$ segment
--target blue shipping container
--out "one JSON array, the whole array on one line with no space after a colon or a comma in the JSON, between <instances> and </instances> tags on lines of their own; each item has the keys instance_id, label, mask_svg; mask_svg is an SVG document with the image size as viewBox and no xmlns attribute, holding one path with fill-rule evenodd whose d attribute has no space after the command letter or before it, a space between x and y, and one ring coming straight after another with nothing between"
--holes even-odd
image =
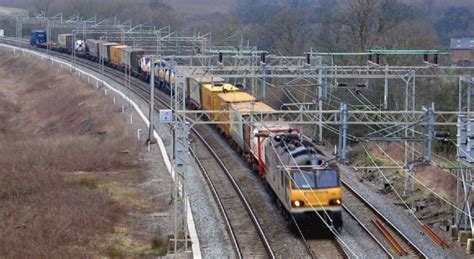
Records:
<instances>
[{"instance_id":1,"label":"blue shipping container","mask_svg":"<svg viewBox=\"0 0 474 259\"><path fill-rule=\"evenodd\" d=\"M45 45L47 42L47 38L46 31L42 30L36 30L31 32L31 40L30 42L32 46L38 46Z\"/></svg>"}]
</instances>

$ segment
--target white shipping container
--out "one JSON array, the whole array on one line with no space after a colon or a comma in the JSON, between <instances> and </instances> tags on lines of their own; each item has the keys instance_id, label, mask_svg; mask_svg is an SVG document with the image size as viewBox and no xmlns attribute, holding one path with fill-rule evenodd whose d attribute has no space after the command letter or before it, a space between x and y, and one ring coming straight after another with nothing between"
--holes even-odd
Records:
<instances>
[{"instance_id":1,"label":"white shipping container","mask_svg":"<svg viewBox=\"0 0 474 259\"><path fill-rule=\"evenodd\" d=\"M66 49L68 49L72 50L73 44L73 35L71 34L59 34L58 37L58 43L59 47Z\"/></svg>"},{"instance_id":2,"label":"white shipping container","mask_svg":"<svg viewBox=\"0 0 474 259\"><path fill-rule=\"evenodd\" d=\"M4 37L4 30L2 29L0 29L0 37Z\"/></svg>"},{"instance_id":3,"label":"white shipping container","mask_svg":"<svg viewBox=\"0 0 474 259\"><path fill-rule=\"evenodd\" d=\"M104 59L102 60L110 61L109 58L109 50L111 46L115 46L119 44L116 43L106 42L101 42L99 45L99 53L100 57L98 57Z\"/></svg>"},{"instance_id":4,"label":"white shipping container","mask_svg":"<svg viewBox=\"0 0 474 259\"><path fill-rule=\"evenodd\" d=\"M89 48L89 55L90 55L95 58L99 59L99 44L103 42L104 41L99 40L90 39L86 40L87 44L87 45Z\"/></svg>"},{"instance_id":5,"label":"white shipping container","mask_svg":"<svg viewBox=\"0 0 474 259\"><path fill-rule=\"evenodd\" d=\"M188 92L190 99L190 100L199 110L201 107L201 86L202 84L215 83L222 83L226 81L222 78L220 77L202 76L195 76L197 77L192 77L188 78Z\"/></svg>"}]
</instances>

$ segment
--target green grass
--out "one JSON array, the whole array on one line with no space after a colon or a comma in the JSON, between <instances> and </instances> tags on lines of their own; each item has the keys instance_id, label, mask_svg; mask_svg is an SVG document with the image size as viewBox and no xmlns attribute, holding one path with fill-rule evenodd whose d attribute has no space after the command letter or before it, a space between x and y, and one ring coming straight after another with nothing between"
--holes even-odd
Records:
<instances>
[{"instance_id":1,"label":"green grass","mask_svg":"<svg viewBox=\"0 0 474 259\"><path fill-rule=\"evenodd\" d=\"M357 155L356 160L360 166L374 166L374 162L375 162L377 166L386 166L391 165L390 161L382 158L380 158L374 155L373 153L369 152L370 156L366 153L364 152Z\"/></svg>"},{"instance_id":2,"label":"green grass","mask_svg":"<svg viewBox=\"0 0 474 259\"><path fill-rule=\"evenodd\" d=\"M167 253L166 248L166 244L163 240L158 237L156 237L151 240L151 247L153 251L154 249L154 254L160 256L165 256Z\"/></svg>"},{"instance_id":3,"label":"green grass","mask_svg":"<svg viewBox=\"0 0 474 259\"><path fill-rule=\"evenodd\" d=\"M95 180L88 178L81 178L75 182L76 185L90 189L97 189L97 184Z\"/></svg>"}]
</instances>

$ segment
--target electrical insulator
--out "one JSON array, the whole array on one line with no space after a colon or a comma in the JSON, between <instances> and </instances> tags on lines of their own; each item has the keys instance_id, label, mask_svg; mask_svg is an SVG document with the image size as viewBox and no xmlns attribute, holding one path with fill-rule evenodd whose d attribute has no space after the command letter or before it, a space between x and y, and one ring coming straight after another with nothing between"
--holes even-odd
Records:
<instances>
[{"instance_id":1,"label":"electrical insulator","mask_svg":"<svg viewBox=\"0 0 474 259\"><path fill-rule=\"evenodd\" d=\"M311 54L306 54L306 62L309 66L311 63Z\"/></svg>"},{"instance_id":2,"label":"electrical insulator","mask_svg":"<svg viewBox=\"0 0 474 259\"><path fill-rule=\"evenodd\" d=\"M380 54L376 54L376 62L374 63L379 64L380 64Z\"/></svg>"},{"instance_id":3,"label":"electrical insulator","mask_svg":"<svg viewBox=\"0 0 474 259\"><path fill-rule=\"evenodd\" d=\"M261 63L264 64L266 63L266 53L261 53Z\"/></svg>"},{"instance_id":4,"label":"electrical insulator","mask_svg":"<svg viewBox=\"0 0 474 259\"><path fill-rule=\"evenodd\" d=\"M428 62L428 54L424 54L423 56L423 60L424 62Z\"/></svg>"},{"instance_id":5,"label":"electrical insulator","mask_svg":"<svg viewBox=\"0 0 474 259\"><path fill-rule=\"evenodd\" d=\"M369 61L373 62L373 56L371 53L369 56Z\"/></svg>"},{"instance_id":6,"label":"electrical insulator","mask_svg":"<svg viewBox=\"0 0 474 259\"><path fill-rule=\"evenodd\" d=\"M434 64L436 64L437 66L438 62L438 54L435 54L434 57Z\"/></svg>"}]
</instances>

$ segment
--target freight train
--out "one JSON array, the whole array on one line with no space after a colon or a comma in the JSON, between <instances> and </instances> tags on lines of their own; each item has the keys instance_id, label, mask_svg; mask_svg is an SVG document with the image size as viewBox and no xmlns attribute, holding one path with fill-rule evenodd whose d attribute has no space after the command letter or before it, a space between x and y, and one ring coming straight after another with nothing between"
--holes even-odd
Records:
<instances>
[{"instance_id":1,"label":"freight train","mask_svg":"<svg viewBox=\"0 0 474 259\"><path fill-rule=\"evenodd\" d=\"M268 105L232 84L225 82L224 78L207 76L196 76L187 78L187 98L190 108L204 110L225 110L229 112L218 114L209 114L208 119L214 121L221 121L216 127L218 131L228 139L256 170L283 209L284 215L291 224L296 223L300 226L305 225L303 229L318 230L325 221L339 231L342 227L342 193L339 169L334 165L328 164L328 159L321 154L315 144L300 134L298 130L283 122L278 123L267 121L261 121L250 124L242 123L255 112L262 113L276 111ZM175 78L172 70L167 68L167 60L156 59L154 68L151 65L152 58L142 49L127 46L116 43L90 39L73 42L71 34L59 34L57 44L51 44L46 42L46 31L33 31L31 35L31 45L42 48L50 44L52 50L68 53L75 51L77 56L96 62L102 62L106 65L115 69L128 72L132 75L145 81L155 80L158 87L170 93L172 82ZM155 79L150 79L151 68L155 70Z\"/></svg>"}]
</instances>

